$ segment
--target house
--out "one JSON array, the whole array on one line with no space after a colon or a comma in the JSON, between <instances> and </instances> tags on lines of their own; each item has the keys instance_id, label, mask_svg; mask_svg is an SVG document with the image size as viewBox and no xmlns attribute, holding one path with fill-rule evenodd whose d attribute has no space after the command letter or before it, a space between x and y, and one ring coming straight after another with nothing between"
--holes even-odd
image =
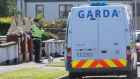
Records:
<instances>
[{"instance_id":1,"label":"house","mask_svg":"<svg viewBox=\"0 0 140 79\"><path fill-rule=\"evenodd\" d=\"M17 0L17 6L20 11L22 11L22 12L21 16L26 17L32 17L37 18L35 17L43 16L45 20L54 20L60 18L67 18L68 13L71 9L73 6L77 6L88 3L88 1L101 1L99 0ZM116 2L125 3L129 4L133 6L134 4L134 0L105 0L103 1ZM137 12L138 17L137 15L136 19L138 19L138 25L137 29L140 29L140 25L139 20L140 22L140 0L136 0L138 1L137 11L139 11L139 12ZM133 10L134 12L134 9Z\"/></svg>"}]
</instances>

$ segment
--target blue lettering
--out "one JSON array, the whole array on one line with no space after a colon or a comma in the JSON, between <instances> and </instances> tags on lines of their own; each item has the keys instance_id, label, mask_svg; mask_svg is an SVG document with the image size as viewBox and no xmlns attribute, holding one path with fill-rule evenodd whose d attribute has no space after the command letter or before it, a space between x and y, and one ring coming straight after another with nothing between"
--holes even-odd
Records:
<instances>
[{"instance_id":1,"label":"blue lettering","mask_svg":"<svg viewBox=\"0 0 140 79\"><path fill-rule=\"evenodd\" d=\"M87 18L90 18L88 17L93 18L93 15L91 10L89 10L87 16Z\"/></svg>"},{"instance_id":2,"label":"blue lettering","mask_svg":"<svg viewBox=\"0 0 140 79\"><path fill-rule=\"evenodd\" d=\"M110 13L109 10L103 10L103 17L109 17Z\"/></svg>"},{"instance_id":3,"label":"blue lettering","mask_svg":"<svg viewBox=\"0 0 140 79\"><path fill-rule=\"evenodd\" d=\"M101 17L100 13L102 12L99 10L95 10L95 17Z\"/></svg>"},{"instance_id":4,"label":"blue lettering","mask_svg":"<svg viewBox=\"0 0 140 79\"><path fill-rule=\"evenodd\" d=\"M80 10L82 11L78 11L80 12L78 14L79 18L84 18L84 10Z\"/></svg>"},{"instance_id":5,"label":"blue lettering","mask_svg":"<svg viewBox=\"0 0 140 79\"><path fill-rule=\"evenodd\" d=\"M115 8L111 13L110 10L94 10L96 11L88 10L89 11L80 10L78 13L78 17L81 18L101 18L101 17L105 18L110 17L114 18L115 17L119 17L119 14L117 10ZM95 13L95 14L94 15L94 13Z\"/></svg>"},{"instance_id":6,"label":"blue lettering","mask_svg":"<svg viewBox=\"0 0 140 79\"><path fill-rule=\"evenodd\" d=\"M119 17L117 10L114 10L112 14L112 17Z\"/></svg>"}]
</instances>

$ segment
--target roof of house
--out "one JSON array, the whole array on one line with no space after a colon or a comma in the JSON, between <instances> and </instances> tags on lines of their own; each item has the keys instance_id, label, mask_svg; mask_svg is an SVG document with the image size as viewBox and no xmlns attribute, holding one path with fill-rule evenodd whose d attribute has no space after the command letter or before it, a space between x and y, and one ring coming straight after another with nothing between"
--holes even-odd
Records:
<instances>
[{"instance_id":1,"label":"roof of house","mask_svg":"<svg viewBox=\"0 0 140 79\"><path fill-rule=\"evenodd\" d=\"M64 1L68 2L77 1L89 1L87 0L25 0L25 2L60 2ZM103 0L106 1L134 1L132 0ZM100 0L89 0L92 1L102 1Z\"/></svg>"}]
</instances>

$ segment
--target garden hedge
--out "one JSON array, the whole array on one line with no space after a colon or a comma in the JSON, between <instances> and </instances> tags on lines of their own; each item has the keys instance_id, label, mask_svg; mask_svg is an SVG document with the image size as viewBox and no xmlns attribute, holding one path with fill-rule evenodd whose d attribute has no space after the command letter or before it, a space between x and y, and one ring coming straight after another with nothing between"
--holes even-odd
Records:
<instances>
[{"instance_id":1,"label":"garden hedge","mask_svg":"<svg viewBox=\"0 0 140 79\"><path fill-rule=\"evenodd\" d=\"M14 18L8 17L3 17L5 18L0 18L0 36L3 36L7 34L8 30L9 29L12 22L14 22Z\"/></svg>"}]
</instances>

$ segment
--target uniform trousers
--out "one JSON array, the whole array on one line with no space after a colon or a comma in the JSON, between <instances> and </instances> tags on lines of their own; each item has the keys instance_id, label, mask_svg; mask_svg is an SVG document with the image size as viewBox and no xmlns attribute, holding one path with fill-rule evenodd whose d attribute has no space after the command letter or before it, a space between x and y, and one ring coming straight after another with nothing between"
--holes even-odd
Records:
<instances>
[{"instance_id":1,"label":"uniform trousers","mask_svg":"<svg viewBox=\"0 0 140 79\"><path fill-rule=\"evenodd\" d=\"M35 61L36 62L40 62L40 45L41 41L38 39L34 39L36 40L33 40L34 49Z\"/></svg>"}]
</instances>

